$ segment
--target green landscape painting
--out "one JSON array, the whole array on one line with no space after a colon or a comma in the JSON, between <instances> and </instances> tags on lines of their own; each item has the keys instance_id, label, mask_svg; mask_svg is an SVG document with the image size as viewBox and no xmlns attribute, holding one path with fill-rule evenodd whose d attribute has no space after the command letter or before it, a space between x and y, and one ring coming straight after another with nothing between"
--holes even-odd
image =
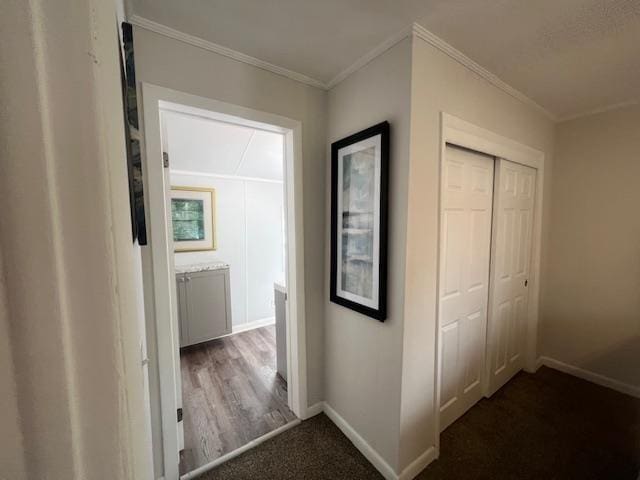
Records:
<instances>
[{"instance_id":1,"label":"green landscape painting","mask_svg":"<svg viewBox=\"0 0 640 480\"><path fill-rule=\"evenodd\" d=\"M173 228L174 242L205 240L204 206L204 201L196 199L188 199L172 198L171 204Z\"/></svg>"}]
</instances>

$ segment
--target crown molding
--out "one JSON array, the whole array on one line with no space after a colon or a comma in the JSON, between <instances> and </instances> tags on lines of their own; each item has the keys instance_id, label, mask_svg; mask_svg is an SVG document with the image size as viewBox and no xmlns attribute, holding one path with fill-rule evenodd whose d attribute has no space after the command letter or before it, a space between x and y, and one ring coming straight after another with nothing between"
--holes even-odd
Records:
<instances>
[{"instance_id":1,"label":"crown molding","mask_svg":"<svg viewBox=\"0 0 640 480\"><path fill-rule=\"evenodd\" d=\"M270 63L245 54L189 34L183 32L134 14L129 17L129 22L134 25L156 33L224 56L262 69L288 78L295 81L314 87L326 90L327 88L326 84L320 81L299 73Z\"/></svg>"},{"instance_id":2,"label":"crown molding","mask_svg":"<svg viewBox=\"0 0 640 480\"><path fill-rule=\"evenodd\" d=\"M554 122L559 121L555 115L519 91L509 85L461 52L419 24L415 23L401 30L361 57L349 67L338 74L326 85L326 89L331 89L346 78L378 57L407 37L412 36L419 38L441 51L487 81L494 86L520 101L532 107L543 114Z\"/></svg>"},{"instance_id":3,"label":"crown molding","mask_svg":"<svg viewBox=\"0 0 640 480\"><path fill-rule=\"evenodd\" d=\"M406 38L412 35L412 26L410 26L405 28L388 38L377 46L361 57L348 67L335 76L333 79L326 84L326 89L329 90L346 78L369 63L373 60L387 51Z\"/></svg>"},{"instance_id":4,"label":"crown molding","mask_svg":"<svg viewBox=\"0 0 640 480\"><path fill-rule=\"evenodd\" d=\"M585 117L602 113L610 112L611 111L640 104L640 99L635 99L628 101L622 102L585 111L575 114L564 116L559 118L558 122L564 122L574 120Z\"/></svg>"},{"instance_id":5,"label":"crown molding","mask_svg":"<svg viewBox=\"0 0 640 480\"><path fill-rule=\"evenodd\" d=\"M136 26L153 32L221 55L285 77L310 86L324 90L330 90L345 79L387 51L406 38L411 36L419 38L445 54L507 94L542 113L551 120L555 122L565 121L637 104L640 100L635 100L596 109L560 118L505 82L457 49L416 22L401 30L384 41L357 60L326 83L302 74L259 59L172 28L138 15L134 14L129 16L129 22Z\"/></svg>"},{"instance_id":6,"label":"crown molding","mask_svg":"<svg viewBox=\"0 0 640 480\"><path fill-rule=\"evenodd\" d=\"M519 91L507 84L498 77L458 50L417 23L413 23L412 30L414 36L423 40L444 53L478 75L497 88L526 104L533 107L555 122L559 119L552 113Z\"/></svg>"}]
</instances>

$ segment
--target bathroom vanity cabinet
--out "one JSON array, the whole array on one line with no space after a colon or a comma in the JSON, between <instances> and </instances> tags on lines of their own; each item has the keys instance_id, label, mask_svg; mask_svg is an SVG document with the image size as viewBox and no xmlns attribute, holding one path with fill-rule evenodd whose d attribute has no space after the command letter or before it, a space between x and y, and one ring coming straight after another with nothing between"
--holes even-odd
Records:
<instances>
[{"instance_id":1,"label":"bathroom vanity cabinet","mask_svg":"<svg viewBox=\"0 0 640 480\"><path fill-rule=\"evenodd\" d=\"M178 305L178 317L180 337L180 347L185 347L207 341L231 333L232 327L229 272L228 264L205 264L180 268L176 267L176 274Z\"/></svg>"}]
</instances>

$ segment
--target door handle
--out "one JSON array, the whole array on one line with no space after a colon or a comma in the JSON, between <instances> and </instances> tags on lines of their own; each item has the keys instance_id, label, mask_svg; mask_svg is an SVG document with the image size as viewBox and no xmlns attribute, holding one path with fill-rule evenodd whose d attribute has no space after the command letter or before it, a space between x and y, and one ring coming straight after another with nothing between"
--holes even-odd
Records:
<instances>
[{"instance_id":1,"label":"door handle","mask_svg":"<svg viewBox=\"0 0 640 480\"><path fill-rule=\"evenodd\" d=\"M528 279L524 281L524 286L527 287L528 285Z\"/></svg>"}]
</instances>

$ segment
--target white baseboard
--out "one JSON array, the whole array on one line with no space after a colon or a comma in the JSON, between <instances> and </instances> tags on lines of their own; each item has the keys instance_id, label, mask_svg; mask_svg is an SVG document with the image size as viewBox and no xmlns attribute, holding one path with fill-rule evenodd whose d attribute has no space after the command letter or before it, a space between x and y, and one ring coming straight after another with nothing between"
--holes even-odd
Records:
<instances>
[{"instance_id":1,"label":"white baseboard","mask_svg":"<svg viewBox=\"0 0 640 480\"><path fill-rule=\"evenodd\" d=\"M405 468L398 476L398 480L412 480L423 470L432 462L438 457L436 447L432 446L425 450L423 454L421 455L408 465Z\"/></svg>"},{"instance_id":2,"label":"white baseboard","mask_svg":"<svg viewBox=\"0 0 640 480\"><path fill-rule=\"evenodd\" d=\"M356 430L329 405L325 401L324 406L324 412L336 425L373 466L388 480L398 480L398 477L393 468L358 434Z\"/></svg>"},{"instance_id":3,"label":"white baseboard","mask_svg":"<svg viewBox=\"0 0 640 480\"><path fill-rule=\"evenodd\" d=\"M376 469L388 480L411 480L421 472L428 465L437 458L437 451L435 447L431 446L423 453L411 463L398 475L390 465L379 455L377 451L366 442L346 420L342 417L328 404L324 402L324 412L333 422Z\"/></svg>"},{"instance_id":4,"label":"white baseboard","mask_svg":"<svg viewBox=\"0 0 640 480\"><path fill-rule=\"evenodd\" d=\"M323 412L324 410L324 402L320 401L308 407L305 414L304 419L308 419L317 415Z\"/></svg>"},{"instance_id":5,"label":"white baseboard","mask_svg":"<svg viewBox=\"0 0 640 480\"><path fill-rule=\"evenodd\" d=\"M398 477L397 476L398 480L411 480L414 478L432 462L437 458L437 451L434 446L430 446L427 450L418 457L405 468L402 471Z\"/></svg>"},{"instance_id":6,"label":"white baseboard","mask_svg":"<svg viewBox=\"0 0 640 480\"><path fill-rule=\"evenodd\" d=\"M594 383L640 399L640 387L622 382L618 380L575 366L563 362L546 356L541 356L538 360L538 365L543 365Z\"/></svg>"},{"instance_id":7,"label":"white baseboard","mask_svg":"<svg viewBox=\"0 0 640 480\"><path fill-rule=\"evenodd\" d=\"M275 317L268 317L265 318L246 323L236 326L232 326L232 334L234 334L254 329L275 324Z\"/></svg>"}]
</instances>

